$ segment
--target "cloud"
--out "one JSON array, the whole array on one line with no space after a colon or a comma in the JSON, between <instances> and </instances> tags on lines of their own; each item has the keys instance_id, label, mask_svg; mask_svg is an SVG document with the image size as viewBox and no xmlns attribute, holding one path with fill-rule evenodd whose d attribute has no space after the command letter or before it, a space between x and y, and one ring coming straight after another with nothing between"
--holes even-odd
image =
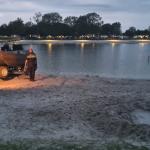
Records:
<instances>
[{"instance_id":1,"label":"cloud","mask_svg":"<svg viewBox=\"0 0 150 150\"><path fill-rule=\"evenodd\" d=\"M104 2L106 3L102 2L102 0L98 2L99 1L94 0L90 1L86 1L86 4L85 2L83 3L84 0L83 1L79 3L75 3L70 6L75 7L79 9L87 9L100 10L104 12L122 12L139 13L147 13L149 12L150 14L150 1L146 0L140 1L142 0L125 0L127 1L123 0L107 0Z\"/></svg>"},{"instance_id":2,"label":"cloud","mask_svg":"<svg viewBox=\"0 0 150 150\"><path fill-rule=\"evenodd\" d=\"M119 21L124 23L123 27L127 27L131 25L134 25L135 22L138 27L148 26L149 25L150 11L150 0L4 0L0 0L0 24L9 22L9 21L18 17L21 17L26 21L31 17L33 16L35 12L39 12L39 11L43 13L54 12L58 12L63 16L73 15L77 16L85 14L91 12L96 12L100 14L102 14L104 21L110 22Z\"/></svg>"},{"instance_id":3,"label":"cloud","mask_svg":"<svg viewBox=\"0 0 150 150\"><path fill-rule=\"evenodd\" d=\"M1 1L3 0L0 0L1 5L0 6L0 12L25 12L32 11L36 8L40 8L39 6L31 2L27 1L19 1L11 0L13 1L7 0L3 2Z\"/></svg>"},{"instance_id":4,"label":"cloud","mask_svg":"<svg viewBox=\"0 0 150 150\"><path fill-rule=\"evenodd\" d=\"M81 11L82 11L82 9L99 10L106 12L124 12L139 13L143 13L150 12L150 1L148 0L91 0L67 0L24 0L4 0L6 1L0 0L1 5L0 6L0 12L18 12L37 11L45 11L50 10L54 8L56 8L56 10L63 9L77 9ZM12 5L13 3L13 7Z\"/></svg>"}]
</instances>

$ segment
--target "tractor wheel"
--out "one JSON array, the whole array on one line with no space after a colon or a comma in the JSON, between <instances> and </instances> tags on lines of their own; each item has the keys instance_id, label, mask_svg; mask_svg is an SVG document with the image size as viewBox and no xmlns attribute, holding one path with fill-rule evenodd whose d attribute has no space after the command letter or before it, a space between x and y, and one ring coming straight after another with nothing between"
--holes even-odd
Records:
<instances>
[{"instance_id":1,"label":"tractor wheel","mask_svg":"<svg viewBox=\"0 0 150 150\"><path fill-rule=\"evenodd\" d=\"M3 79L7 78L8 74L8 68L5 66L0 66L0 78L4 78Z\"/></svg>"}]
</instances>

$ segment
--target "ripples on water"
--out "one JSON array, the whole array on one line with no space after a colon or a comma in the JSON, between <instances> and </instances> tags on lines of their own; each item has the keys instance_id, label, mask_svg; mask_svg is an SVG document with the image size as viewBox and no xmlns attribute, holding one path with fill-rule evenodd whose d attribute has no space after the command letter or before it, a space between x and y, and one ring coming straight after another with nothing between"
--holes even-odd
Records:
<instances>
[{"instance_id":1,"label":"ripples on water","mask_svg":"<svg viewBox=\"0 0 150 150\"><path fill-rule=\"evenodd\" d=\"M130 44L126 43L86 43L82 42L78 44L53 44L49 42L48 44L28 45L24 45L25 49L32 46L37 54L38 58L38 72L40 73L58 75L62 74L69 75L77 75L81 74L92 75L97 75L105 77L134 78L150 79L150 58L148 61L148 57L150 56L150 43L134 43Z\"/></svg>"}]
</instances>

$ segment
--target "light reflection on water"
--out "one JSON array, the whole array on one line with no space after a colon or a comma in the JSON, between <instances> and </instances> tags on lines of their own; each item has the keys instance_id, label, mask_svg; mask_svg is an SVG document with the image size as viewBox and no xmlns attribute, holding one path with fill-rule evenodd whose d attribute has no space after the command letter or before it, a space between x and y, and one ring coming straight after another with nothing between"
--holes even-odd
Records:
<instances>
[{"instance_id":1,"label":"light reflection on water","mask_svg":"<svg viewBox=\"0 0 150 150\"><path fill-rule=\"evenodd\" d=\"M136 43L132 44L122 43L99 43L95 44L91 43L92 44L82 42L78 44L54 44L50 43L46 44L30 45L24 45L25 49L32 46L37 54L38 58L38 73L50 74L61 75L59 74L72 75L78 74L89 75L97 75L105 77L134 78L146 79L150 79L150 65L148 62L148 56L150 56L150 44L146 43Z\"/></svg>"}]
</instances>

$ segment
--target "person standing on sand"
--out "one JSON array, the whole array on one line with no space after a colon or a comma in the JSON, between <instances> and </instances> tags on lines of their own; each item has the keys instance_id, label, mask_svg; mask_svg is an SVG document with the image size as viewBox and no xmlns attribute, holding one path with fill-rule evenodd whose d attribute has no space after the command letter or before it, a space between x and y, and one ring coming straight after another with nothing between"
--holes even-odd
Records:
<instances>
[{"instance_id":1,"label":"person standing on sand","mask_svg":"<svg viewBox=\"0 0 150 150\"><path fill-rule=\"evenodd\" d=\"M30 79L30 81L35 81L35 72L37 69L37 58L35 53L34 53L32 48L29 48L25 63L25 73L29 75Z\"/></svg>"}]
</instances>

